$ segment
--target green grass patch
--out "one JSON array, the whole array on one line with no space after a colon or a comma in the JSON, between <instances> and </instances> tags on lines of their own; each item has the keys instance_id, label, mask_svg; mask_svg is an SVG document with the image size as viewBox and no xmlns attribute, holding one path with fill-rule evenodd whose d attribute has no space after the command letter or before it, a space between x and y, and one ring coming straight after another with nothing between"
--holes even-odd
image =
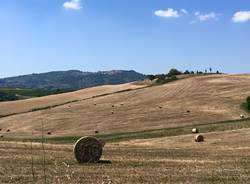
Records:
<instances>
[{"instance_id":1,"label":"green grass patch","mask_svg":"<svg viewBox=\"0 0 250 184\"><path fill-rule=\"evenodd\" d=\"M188 126L182 127L172 128L158 129L142 131L135 132L115 133L112 134L92 135L107 142L116 142L128 140L139 139L147 139L174 136L191 134L191 129L195 127L196 128L198 128L200 133L216 132L217 131L235 130L245 128L250 128L250 118L247 118L249 119L227 121L214 123ZM71 144L76 142L80 137L81 136L71 136L69 137L48 137L47 140L48 143L65 144ZM35 141L40 141L40 139L36 139Z\"/></svg>"},{"instance_id":2,"label":"green grass patch","mask_svg":"<svg viewBox=\"0 0 250 184\"><path fill-rule=\"evenodd\" d=\"M55 90L37 89L32 89L14 88L0 88L0 92L10 95L13 95L18 97L18 99L25 99L29 98L38 97L46 96L56 94L64 93L74 91L73 89L59 89Z\"/></svg>"}]
</instances>

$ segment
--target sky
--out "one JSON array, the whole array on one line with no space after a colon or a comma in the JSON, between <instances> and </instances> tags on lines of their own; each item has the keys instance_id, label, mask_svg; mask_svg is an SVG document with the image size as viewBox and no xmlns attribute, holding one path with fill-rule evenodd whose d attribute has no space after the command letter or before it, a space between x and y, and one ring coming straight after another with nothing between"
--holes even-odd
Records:
<instances>
[{"instance_id":1,"label":"sky","mask_svg":"<svg viewBox=\"0 0 250 184\"><path fill-rule=\"evenodd\" d=\"M74 69L85 71L98 71L118 69L133 70L146 74L166 73L169 69L174 68L181 70L204 70L210 68L227 73L250 73L250 1L246 0L146 0L0 0L0 78L25 74Z\"/></svg>"}]
</instances>

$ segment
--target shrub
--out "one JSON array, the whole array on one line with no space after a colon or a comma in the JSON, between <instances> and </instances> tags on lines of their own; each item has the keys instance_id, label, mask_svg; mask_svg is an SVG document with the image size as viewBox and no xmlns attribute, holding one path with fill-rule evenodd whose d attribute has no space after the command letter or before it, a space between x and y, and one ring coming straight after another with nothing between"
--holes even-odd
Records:
<instances>
[{"instance_id":1,"label":"shrub","mask_svg":"<svg viewBox=\"0 0 250 184\"><path fill-rule=\"evenodd\" d=\"M156 83L161 84L167 83L166 82L166 77L164 76L158 76L156 82Z\"/></svg>"},{"instance_id":2,"label":"shrub","mask_svg":"<svg viewBox=\"0 0 250 184\"><path fill-rule=\"evenodd\" d=\"M152 81L153 80L155 79L155 75L147 75L147 77L146 78Z\"/></svg>"},{"instance_id":3,"label":"shrub","mask_svg":"<svg viewBox=\"0 0 250 184\"><path fill-rule=\"evenodd\" d=\"M250 112L250 96L248 96L246 100L246 106L247 110L249 110Z\"/></svg>"},{"instance_id":4,"label":"shrub","mask_svg":"<svg viewBox=\"0 0 250 184\"><path fill-rule=\"evenodd\" d=\"M162 76L160 78L159 76L156 82L159 84L163 84L177 80L179 79L175 76L168 77Z\"/></svg>"}]
</instances>

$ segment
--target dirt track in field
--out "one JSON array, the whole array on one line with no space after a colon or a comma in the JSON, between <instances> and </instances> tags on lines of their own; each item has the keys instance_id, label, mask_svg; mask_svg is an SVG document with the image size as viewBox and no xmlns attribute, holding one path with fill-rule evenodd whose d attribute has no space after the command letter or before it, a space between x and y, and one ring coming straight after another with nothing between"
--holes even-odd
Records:
<instances>
[{"instance_id":1,"label":"dirt track in field","mask_svg":"<svg viewBox=\"0 0 250 184\"><path fill-rule=\"evenodd\" d=\"M7 129L11 129L12 135L28 135L32 130L36 132L41 132L41 121L44 122L46 131L52 131L54 136L71 136L92 134L97 130L101 133L125 132L161 128L176 127L229 120L235 119L239 119L240 114L246 114L239 106L250 94L250 75L213 75L209 76L205 76L189 78L163 85L146 88L133 91L129 91L90 99L73 103L50 109L21 114L3 118L0 119L0 128ZM117 90L117 87L110 86L105 92L104 88L96 88L99 90L88 89L83 92L75 92L78 99L94 96L98 94ZM4 112L17 111L14 107L19 108L27 107L23 105L18 106L14 101L11 105L0 103L0 112ZM45 98L44 104L50 103L54 103L62 97L56 95ZM64 101L71 101L73 95L64 94ZM37 105L35 100L39 101L42 99L33 99L32 104ZM30 103L25 101L16 103ZM191 111L188 114L187 110Z\"/></svg>"}]
</instances>

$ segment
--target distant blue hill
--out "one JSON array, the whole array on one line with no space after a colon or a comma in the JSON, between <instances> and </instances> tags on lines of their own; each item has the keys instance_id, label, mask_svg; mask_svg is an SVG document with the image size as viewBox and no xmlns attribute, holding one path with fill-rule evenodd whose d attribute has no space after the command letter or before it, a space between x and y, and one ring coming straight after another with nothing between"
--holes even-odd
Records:
<instances>
[{"instance_id":1,"label":"distant blue hill","mask_svg":"<svg viewBox=\"0 0 250 184\"><path fill-rule=\"evenodd\" d=\"M114 84L119 84L131 82L145 79L146 76L132 70L131 71L119 70L106 71L96 72L84 72L77 70L70 70L68 71L57 71L45 73L25 75L22 76L12 77L0 79L0 87L15 88L43 89L55 90L56 89L79 89L97 86L101 85Z\"/></svg>"}]
</instances>

